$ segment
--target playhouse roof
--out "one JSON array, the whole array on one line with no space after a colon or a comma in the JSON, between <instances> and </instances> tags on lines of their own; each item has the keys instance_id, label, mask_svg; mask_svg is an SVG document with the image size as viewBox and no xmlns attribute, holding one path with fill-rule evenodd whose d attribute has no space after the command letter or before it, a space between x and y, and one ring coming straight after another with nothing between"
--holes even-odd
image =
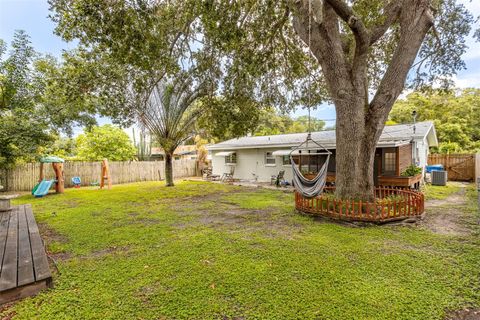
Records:
<instances>
[{"instance_id":1,"label":"playhouse roof","mask_svg":"<svg viewBox=\"0 0 480 320\"><path fill-rule=\"evenodd\" d=\"M46 157L42 157L40 160L41 163L64 163L65 161L65 160L59 157L55 156L44 156Z\"/></svg>"}]
</instances>

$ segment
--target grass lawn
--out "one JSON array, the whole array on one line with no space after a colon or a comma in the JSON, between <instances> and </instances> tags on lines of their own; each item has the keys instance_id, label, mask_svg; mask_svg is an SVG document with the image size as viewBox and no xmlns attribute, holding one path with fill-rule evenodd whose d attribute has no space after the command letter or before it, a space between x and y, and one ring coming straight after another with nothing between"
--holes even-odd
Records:
<instances>
[{"instance_id":1,"label":"grass lawn","mask_svg":"<svg viewBox=\"0 0 480 320\"><path fill-rule=\"evenodd\" d=\"M143 183L114 186L113 190L69 189L63 194L37 199L27 196L18 199L16 203L31 203L50 254L55 260L59 270L54 279L55 287L33 298L26 299L4 310L2 317L15 315L14 319L442 319L448 311L480 306L480 244L478 223L468 234L446 235L433 232L423 225L354 227L319 221L293 213L293 195L275 190L254 189L203 182L178 182L175 188L166 188L162 183ZM476 194L470 186L465 196L470 198L468 204L458 209L468 217L478 219L478 212L473 201Z\"/></svg>"},{"instance_id":2,"label":"grass lawn","mask_svg":"<svg viewBox=\"0 0 480 320\"><path fill-rule=\"evenodd\" d=\"M461 183L455 182L448 182L446 186L442 186L428 185L425 186L425 193L426 199L432 199L439 200L444 199L451 195L455 193L458 193L461 189Z\"/></svg>"}]
</instances>

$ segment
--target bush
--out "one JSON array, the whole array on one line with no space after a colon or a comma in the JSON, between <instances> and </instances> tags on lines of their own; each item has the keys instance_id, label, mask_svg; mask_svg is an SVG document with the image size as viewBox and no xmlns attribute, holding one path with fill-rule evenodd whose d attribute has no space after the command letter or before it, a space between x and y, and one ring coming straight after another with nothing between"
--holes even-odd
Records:
<instances>
[{"instance_id":1,"label":"bush","mask_svg":"<svg viewBox=\"0 0 480 320\"><path fill-rule=\"evenodd\" d=\"M421 173L422 173L422 168L412 164L404 170L401 174L401 176L408 177L416 176L417 175Z\"/></svg>"}]
</instances>

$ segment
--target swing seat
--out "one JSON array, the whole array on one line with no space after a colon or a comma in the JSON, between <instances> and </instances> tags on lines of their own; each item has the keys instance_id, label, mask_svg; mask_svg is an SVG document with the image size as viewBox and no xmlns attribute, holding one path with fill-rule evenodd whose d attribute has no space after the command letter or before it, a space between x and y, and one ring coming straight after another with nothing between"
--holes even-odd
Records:
<instances>
[{"instance_id":1,"label":"swing seat","mask_svg":"<svg viewBox=\"0 0 480 320\"><path fill-rule=\"evenodd\" d=\"M326 184L327 176L327 170L331 152L319 143L311 139L311 134L309 133L305 142L304 142L290 152L290 158L293 174L293 184L296 191L306 198L313 198L321 194ZM301 157L302 153L299 151L307 151L307 156L318 156L325 155L327 156L326 160L313 179L307 179L302 173L295 163L293 156L294 153L299 153ZM326 151L317 151L321 149ZM301 165L301 158L299 164Z\"/></svg>"}]
</instances>

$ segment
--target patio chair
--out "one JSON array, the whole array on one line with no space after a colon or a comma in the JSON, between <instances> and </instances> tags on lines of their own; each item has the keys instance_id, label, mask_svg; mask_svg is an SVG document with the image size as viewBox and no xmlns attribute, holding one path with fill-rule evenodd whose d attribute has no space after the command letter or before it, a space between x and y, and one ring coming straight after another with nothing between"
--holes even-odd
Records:
<instances>
[{"instance_id":1,"label":"patio chair","mask_svg":"<svg viewBox=\"0 0 480 320\"><path fill-rule=\"evenodd\" d=\"M220 180L224 182L233 182L234 178L233 177L235 168L234 166L230 166L230 172L224 173L223 174Z\"/></svg>"},{"instance_id":2,"label":"patio chair","mask_svg":"<svg viewBox=\"0 0 480 320\"><path fill-rule=\"evenodd\" d=\"M220 175L214 175L212 172L212 168L210 167L202 169L202 173L203 179L207 180L214 181L218 180L220 177Z\"/></svg>"},{"instance_id":3,"label":"patio chair","mask_svg":"<svg viewBox=\"0 0 480 320\"><path fill-rule=\"evenodd\" d=\"M284 179L285 170L281 170L277 175L272 175L271 178L271 185L275 184L277 187L281 185L280 184Z\"/></svg>"}]
</instances>

